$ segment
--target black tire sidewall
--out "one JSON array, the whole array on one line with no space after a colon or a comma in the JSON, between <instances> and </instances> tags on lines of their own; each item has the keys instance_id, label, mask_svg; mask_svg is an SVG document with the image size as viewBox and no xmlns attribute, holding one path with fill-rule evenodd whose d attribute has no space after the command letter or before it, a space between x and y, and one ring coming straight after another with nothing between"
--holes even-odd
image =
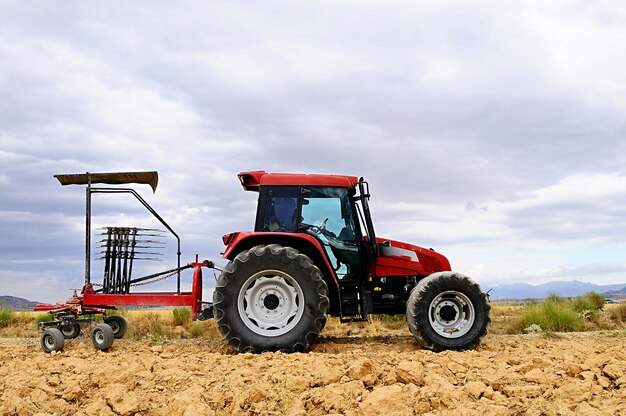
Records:
<instances>
[{"instance_id":1,"label":"black tire sidewall","mask_svg":"<svg viewBox=\"0 0 626 416\"><path fill-rule=\"evenodd\" d=\"M102 351L108 350L111 346L113 342L114 338L113 330L111 328L108 324L97 324L92 331L92 342L94 346L98 349ZM98 342L96 338L98 332L102 333L104 338L102 343Z\"/></svg>"},{"instance_id":2,"label":"black tire sidewall","mask_svg":"<svg viewBox=\"0 0 626 416\"><path fill-rule=\"evenodd\" d=\"M64 347L64 341L65 339L61 331L55 328L51 328L44 330L41 336L40 340L42 348L46 353L50 353L54 351L61 351ZM53 347L49 349L45 341L49 337L51 337L53 341Z\"/></svg>"},{"instance_id":3,"label":"black tire sidewall","mask_svg":"<svg viewBox=\"0 0 626 416\"><path fill-rule=\"evenodd\" d=\"M108 324L112 328L114 335L114 339L121 339L127 331L128 325L126 320L123 316L117 315L111 315L104 319L104 323ZM118 327L116 332L115 327Z\"/></svg>"},{"instance_id":4,"label":"black tire sidewall","mask_svg":"<svg viewBox=\"0 0 626 416\"><path fill-rule=\"evenodd\" d=\"M421 289L421 295L415 301L411 312L415 316L414 329L419 333L419 337L426 343L428 347L438 351L443 350L462 350L475 347L486 333L490 320L489 316L490 306L485 295L477 284L467 277L456 273L442 273L436 276L429 276L416 290ZM467 333L457 338L448 338L440 335L433 328L429 320L430 306L435 297L446 291L456 291L465 295L473 305L475 315L473 325Z\"/></svg>"},{"instance_id":5,"label":"black tire sidewall","mask_svg":"<svg viewBox=\"0 0 626 416\"><path fill-rule=\"evenodd\" d=\"M251 257L243 262L236 261L236 270L232 272L224 271L220 277L214 296L214 304L217 322L221 332L239 352L256 352L283 350L289 352L305 350L311 341L318 336L326 321L326 312L328 308L328 298L317 289L320 282L325 286L321 277L321 273L308 257L304 259L296 250L277 246L271 249L267 246L263 250L257 247L251 249L245 254ZM258 334L246 326L239 313L238 306L238 297L243 285L249 277L264 270L276 270L287 274L293 278L300 287L304 298L304 309L299 321L289 332L278 336L266 336ZM310 262L310 267L303 267L301 262ZM263 254L258 256L259 251ZM315 278L314 274L320 275Z\"/></svg>"},{"instance_id":6,"label":"black tire sidewall","mask_svg":"<svg viewBox=\"0 0 626 416\"><path fill-rule=\"evenodd\" d=\"M79 336L81 331L80 324L74 323L76 324L69 324L61 325L59 328L65 339L73 339ZM74 330L72 332L68 332L67 334L63 332L63 328L67 328L65 327L70 327Z\"/></svg>"}]
</instances>

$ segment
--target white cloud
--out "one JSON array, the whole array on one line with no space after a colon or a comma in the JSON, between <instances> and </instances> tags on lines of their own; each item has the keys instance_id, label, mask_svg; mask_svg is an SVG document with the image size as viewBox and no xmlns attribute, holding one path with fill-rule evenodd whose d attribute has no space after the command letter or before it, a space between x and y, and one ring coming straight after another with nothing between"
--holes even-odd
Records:
<instances>
[{"instance_id":1,"label":"white cloud","mask_svg":"<svg viewBox=\"0 0 626 416\"><path fill-rule=\"evenodd\" d=\"M626 60L620 52L626 38L625 9L620 2L597 4L522 2L513 4L474 2L435 3L370 1L301 3L267 2L256 4L190 2L183 5L131 3L118 6L5 2L0 7L0 175L0 258L11 257L11 267L0 272L0 283L10 282L19 265L31 257L65 259L53 267L54 288L33 279L33 295L44 300L50 290L65 294L65 285L80 284L81 268L64 260L82 258L83 190L77 187L61 188L51 176L56 173L157 169L162 176L156 196L139 191L183 237L183 251L217 259L223 233L253 226L256 195L243 192L234 174L253 169L363 175L372 185L372 205L379 234L433 247L450 257L454 267L488 281L560 278L579 269L618 281L626 280L617 267L609 272L602 264L622 264L620 248L626 234L626 145L623 113L626 82ZM142 225L150 222L132 199L95 199L98 226L118 222ZM49 272L36 261L29 273L40 275Z\"/></svg>"}]
</instances>

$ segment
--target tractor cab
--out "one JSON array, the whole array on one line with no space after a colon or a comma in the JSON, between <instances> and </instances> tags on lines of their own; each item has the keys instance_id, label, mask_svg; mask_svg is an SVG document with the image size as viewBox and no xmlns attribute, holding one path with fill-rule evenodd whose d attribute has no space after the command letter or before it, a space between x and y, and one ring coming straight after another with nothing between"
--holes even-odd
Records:
<instances>
[{"instance_id":1,"label":"tractor cab","mask_svg":"<svg viewBox=\"0 0 626 416\"><path fill-rule=\"evenodd\" d=\"M338 280L345 281L362 280L369 272L369 267L363 266L371 263L363 233L359 224L357 210L359 209L355 204L355 191L353 187L310 186L261 186L255 230L257 232L305 233L315 238L320 244Z\"/></svg>"},{"instance_id":2,"label":"tractor cab","mask_svg":"<svg viewBox=\"0 0 626 416\"><path fill-rule=\"evenodd\" d=\"M263 171L238 173L239 181L245 190L259 192L254 232L229 233L222 238L226 248L222 256L230 261L217 283L214 299L216 319L223 334L240 351L274 349L296 350L309 343L309 334L319 334L326 320L326 315L338 316L341 322L367 321L369 314L407 314L410 328L422 345L435 349L462 349L474 346L485 333L488 320L486 298L477 285L461 274L450 273L450 265L446 257L429 249L402 242L376 237L369 208L369 188L367 182L354 176L270 173Z\"/></svg>"},{"instance_id":3,"label":"tractor cab","mask_svg":"<svg viewBox=\"0 0 626 416\"><path fill-rule=\"evenodd\" d=\"M368 183L354 176L268 173L261 171L240 173L238 177L245 190L259 192L258 206L254 233L240 233L229 242L225 257L231 259L240 251L255 245L276 243L295 247L313 259L320 268L330 289L331 313L347 321L366 320L369 313L402 313L410 292L421 276L450 269L449 263L445 257L431 250L405 243L376 237L369 207L370 196Z\"/></svg>"}]
</instances>

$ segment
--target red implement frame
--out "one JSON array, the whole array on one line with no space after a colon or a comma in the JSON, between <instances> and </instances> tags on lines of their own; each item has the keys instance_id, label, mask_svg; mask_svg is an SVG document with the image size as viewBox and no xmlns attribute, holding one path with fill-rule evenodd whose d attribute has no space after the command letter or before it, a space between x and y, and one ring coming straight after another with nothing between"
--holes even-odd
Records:
<instances>
[{"instance_id":1,"label":"red implement frame","mask_svg":"<svg viewBox=\"0 0 626 416\"><path fill-rule=\"evenodd\" d=\"M123 306L191 306L192 320L198 320L198 314L202 309L202 267L210 267L211 263L207 261L200 263L196 261L191 264L194 270L191 292L167 292L120 294L106 294L94 293L91 285L86 285L83 296L76 296L70 299L64 304L39 304L34 307L34 311L47 311L54 314L64 312L70 312L77 315L88 314L105 314L108 309L115 309L110 305Z\"/></svg>"},{"instance_id":2,"label":"red implement frame","mask_svg":"<svg viewBox=\"0 0 626 416\"><path fill-rule=\"evenodd\" d=\"M194 272L191 292L165 292L143 293L115 294L109 294L91 293L93 290L86 289L82 299L83 306L96 307L106 307L106 305L127 306L187 306L191 307L192 319L196 321L198 312L202 310L202 266L208 267L208 262L199 263L195 261L192 265Z\"/></svg>"},{"instance_id":3,"label":"red implement frame","mask_svg":"<svg viewBox=\"0 0 626 416\"><path fill-rule=\"evenodd\" d=\"M54 314L70 313L76 316L84 314L106 314L107 310L115 309L115 306L187 306L191 308L193 321L197 319L202 309L202 267L214 268L214 264L209 261L199 262L197 254L194 263L180 267L180 239L171 227L157 214L155 210L132 189L120 188L92 188L93 183L104 183L117 185L131 183L149 184L155 192L158 181L158 173L154 171L142 172L92 173L54 175L62 185L86 185L86 233L85 256L85 283L80 297L76 294L64 304L39 304L34 309L40 311L48 311ZM96 293L91 282L91 269L90 265L91 249L91 193L131 193L160 222L169 230L176 239L178 244L178 267L170 271L155 274L129 281L130 283L149 280L170 272L177 274L177 292L126 293L122 294ZM194 268L194 272L191 292L180 292L180 272L188 268Z\"/></svg>"}]
</instances>

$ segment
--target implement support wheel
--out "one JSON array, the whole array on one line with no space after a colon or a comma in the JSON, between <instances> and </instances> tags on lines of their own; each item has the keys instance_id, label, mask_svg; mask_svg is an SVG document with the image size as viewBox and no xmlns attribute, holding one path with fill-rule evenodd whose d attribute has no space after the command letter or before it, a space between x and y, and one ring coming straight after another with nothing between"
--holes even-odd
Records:
<instances>
[{"instance_id":1,"label":"implement support wheel","mask_svg":"<svg viewBox=\"0 0 626 416\"><path fill-rule=\"evenodd\" d=\"M65 339L73 339L79 336L81 331L80 324L76 323L74 324L70 323L66 323L59 326L59 329L63 335Z\"/></svg>"},{"instance_id":2,"label":"implement support wheel","mask_svg":"<svg viewBox=\"0 0 626 416\"><path fill-rule=\"evenodd\" d=\"M115 338L113 330L108 324L98 324L93 327L92 333L92 342L95 347L99 350L103 351L107 351L112 345Z\"/></svg>"},{"instance_id":3,"label":"implement support wheel","mask_svg":"<svg viewBox=\"0 0 626 416\"><path fill-rule=\"evenodd\" d=\"M56 328L49 328L43 331L40 339L42 348L45 352L50 353L53 351L59 351L63 350L64 346L64 337L60 330Z\"/></svg>"},{"instance_id":4,"label":"implement support wheel","mask_svg":"<svg viewBox=\"0 0 626 416\"><path fill-rule=\"evenodd\" d=\"M112 328L114 335L114 339L121 339L127 331L128 325L127 320L123 317L119 315L112 315L104 319L104 323L108 324Z\"/></svg>"}]
</instances>

